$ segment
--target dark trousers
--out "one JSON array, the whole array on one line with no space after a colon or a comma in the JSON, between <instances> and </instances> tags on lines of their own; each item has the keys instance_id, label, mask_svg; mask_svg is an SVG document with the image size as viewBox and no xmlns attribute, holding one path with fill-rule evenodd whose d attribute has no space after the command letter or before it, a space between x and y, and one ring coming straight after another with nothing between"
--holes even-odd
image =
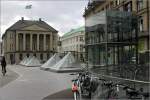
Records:
<instances>
[{"instance_id":1,"label":"dark trousers","mask_svg":"<svg viewBox=\"0 0 150 100\"><path fill-rule=\"evenodd\" d=\"M6 74L6 66L2 65L1 64L2 68L2 73L4 71Z\"/></svg>"}]
</instances>

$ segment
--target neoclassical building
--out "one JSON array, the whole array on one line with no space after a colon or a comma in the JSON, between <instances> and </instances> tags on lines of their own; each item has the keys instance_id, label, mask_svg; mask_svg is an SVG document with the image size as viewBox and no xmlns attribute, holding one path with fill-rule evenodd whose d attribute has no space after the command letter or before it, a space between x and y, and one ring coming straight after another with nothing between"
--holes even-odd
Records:
<instances>
[{"instance_id":1,"label":"neoclassical building","mask_svg":"<svg viewBox=\"0 0 150 100\"><path fill-rule=\"evenodd\" d=\"M10 64L16 63L16 64L20 62L25 56L29 57L30 56L36 56L39 60L44 61L46 61L53 53L57 52L57 43L58 31L56 30L45 22L40 19L35 21L31 20L24 20L23 16L22 19L18 21L6 30L5 34L2 36L4 48L4 56L6 57L7 63L12 63Z\"/></svg>"},{"instance_id":2,"label":"neoclassical building","mask_svg":"<svg viewBox=\"0 0 150 100\"><path fill-rule=\"evenodd\" d=\"M77 60L82 61L83 61L84 57L85 49L84 50L85 40L85 27L83 26L75 29L73 29L63 35L60 40L61 41L61 45L62 49L61 47L62 50L60 51L65 52L69 52L69 51L73 53Z\"/></svg>"}]
</instances>

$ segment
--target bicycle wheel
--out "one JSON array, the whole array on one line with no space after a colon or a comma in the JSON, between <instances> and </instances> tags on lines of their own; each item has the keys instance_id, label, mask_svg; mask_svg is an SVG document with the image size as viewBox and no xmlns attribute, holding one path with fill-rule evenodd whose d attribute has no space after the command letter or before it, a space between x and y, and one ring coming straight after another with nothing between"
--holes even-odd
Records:
<instances>
[{"instance_id":1,"label":"bicycle wheel","mask_svg":"<svg viewBox=\"0 0 150 100\"><path fill-rule=\"evenodd\" d=\"M113 99L117 99L118 97L118 95L115 90L110 90L112 91L109 91L108 95L108 99L111 99L109 100Z\"/></svg>"}]
</instances>

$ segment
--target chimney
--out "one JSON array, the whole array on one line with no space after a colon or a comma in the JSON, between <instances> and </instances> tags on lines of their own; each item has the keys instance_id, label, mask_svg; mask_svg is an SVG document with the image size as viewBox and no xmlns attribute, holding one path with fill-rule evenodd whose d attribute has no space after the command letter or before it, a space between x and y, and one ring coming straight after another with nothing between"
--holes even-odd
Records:
<instances>
[{"instance_id":1,"label":"chimney","mask_svg":"<svg viewBox=\"0 0 150 100\"><path fill-rule=\"evenodd\" d=\"M39 20L40 21L42 21L40 17Z\"/></svg>"},{"instance_id":2,"label":"chimney","mask_svg":"<svg viewBox=\"0 0 150 100\"><path fill-rule=\"evenodd\" d=\"M21 17L21 20L24 21L24 17Z\"/></svg>"}]
</instances>

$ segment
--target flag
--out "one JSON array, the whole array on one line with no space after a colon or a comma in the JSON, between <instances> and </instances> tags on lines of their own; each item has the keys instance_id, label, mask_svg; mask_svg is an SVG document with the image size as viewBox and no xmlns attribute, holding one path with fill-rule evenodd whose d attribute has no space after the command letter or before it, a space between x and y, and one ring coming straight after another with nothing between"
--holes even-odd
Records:
<instances>
[{"instance_id":1,"label":"flag","mask_svg":"<svg viewBox=\"0 0 150 100\"><path fill-rule=\"evenodd\" d=\"M26 5L25 9L31 9L32 7L32 5Z\"/></svg>"}]
</instances>

